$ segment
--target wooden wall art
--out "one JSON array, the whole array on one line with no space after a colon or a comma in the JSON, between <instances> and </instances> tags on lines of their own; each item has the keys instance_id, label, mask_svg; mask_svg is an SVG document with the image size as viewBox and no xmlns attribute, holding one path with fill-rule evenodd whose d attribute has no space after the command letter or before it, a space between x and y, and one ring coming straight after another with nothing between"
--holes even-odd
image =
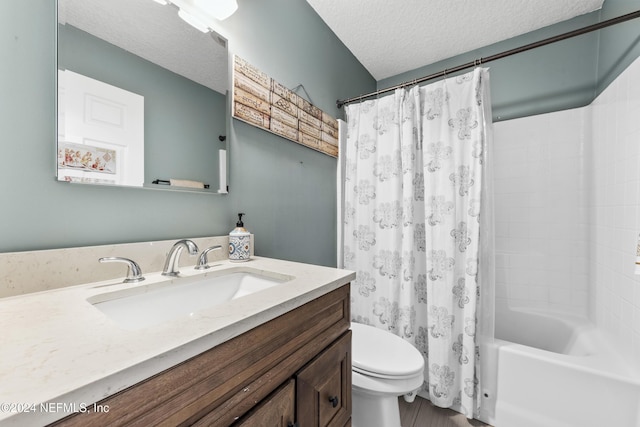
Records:
<instances>
[{"instance_id":1,"label":"wooden wall art","mask_svg":"<svg viewBox=\"0 0 640 427\"><path fill-rule=\"evenodd\" d=\"M233 82L233 117L313 149L334 157L338 157L338 124L337 120L239 57L234 55Z\"/></svg>"}]
</instances>

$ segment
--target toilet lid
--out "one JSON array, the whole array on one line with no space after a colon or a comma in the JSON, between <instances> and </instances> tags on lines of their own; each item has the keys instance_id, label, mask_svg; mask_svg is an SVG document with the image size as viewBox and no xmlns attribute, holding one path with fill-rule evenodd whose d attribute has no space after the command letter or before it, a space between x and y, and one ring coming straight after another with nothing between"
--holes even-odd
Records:
<instances>
[{"instance_id":1,"label":"toilet lid","mask_svg":"<svg viewBox=\"0 0 640 427\"><path fill-rule=\"evenodd\" d=\"M370 326L351 322L352 334L352 365L354 370L363 374L381 378L402 378L411 377L423 371L424 365L424 360L420 352L408 342L389 332Z\"/></svg>"}]
</instances>

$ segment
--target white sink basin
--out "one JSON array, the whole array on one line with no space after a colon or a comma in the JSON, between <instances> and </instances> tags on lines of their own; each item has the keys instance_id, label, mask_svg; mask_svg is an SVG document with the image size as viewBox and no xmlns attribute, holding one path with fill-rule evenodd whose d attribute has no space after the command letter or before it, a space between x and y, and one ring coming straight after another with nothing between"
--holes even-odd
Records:
<instances>
[{"instance_id":1,"label":"white sink basin","mask_svg":"<svg viewBox=\"0 0 640 427\"><path fill-rule=\"evenodd\" d=\"M100 294L89 298L88 302L120 326L130 330L137 330L175 319L193 317L200 311L249 294L274 286L292 279L291 276L272 274L267 275L254 272L232 270L225 274L217 275L210 274L178 278L122 290Z\"/></svg>"}]
</instances>

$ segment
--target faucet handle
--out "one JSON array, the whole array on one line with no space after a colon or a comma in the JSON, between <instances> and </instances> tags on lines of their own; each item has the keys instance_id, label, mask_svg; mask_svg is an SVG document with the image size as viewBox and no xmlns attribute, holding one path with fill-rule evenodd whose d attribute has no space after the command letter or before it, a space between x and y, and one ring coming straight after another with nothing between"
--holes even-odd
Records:
<instances>
[{"instance_id":1,"label":"faucet handle","mask_svg":"<svg viewBox=\"0 0 640 427\"><path fill-rule=\"evenodd\" d=\"M202 270L210 268L208 264L208 259L207 257L208 253L214 250L219 250L222 248L220 245L217 245L206 248L200 255L196 267L195 265L195 269L200 270Z\"/></svg>"},{"instance_id":2,"label":"faucet handle","mask_svg":"<svg viewBox=\"0 0 640 427\"><path fill-rule=\"evenodd\" d=\"M134 261L130 259L121 257L103 257L99 258L99 262L103 263L114 262L120 262L128 264L128 269L127 276L123 282L124 283L136 283L145 280L145 277L142 276L142 272L140 266Z\"/></svg>"}]
</instances>

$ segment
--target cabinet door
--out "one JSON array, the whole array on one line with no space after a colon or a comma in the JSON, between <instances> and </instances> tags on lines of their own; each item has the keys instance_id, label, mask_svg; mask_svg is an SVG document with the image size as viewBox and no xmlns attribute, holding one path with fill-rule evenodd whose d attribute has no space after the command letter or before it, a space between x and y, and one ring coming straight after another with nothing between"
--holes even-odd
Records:
<instances>
[{"instance_id":1,"label":"cabinet door","mask_svg":"<svg viewBox=\"0 0 640 427\"><path fill-rule=\"evenodd\" d=\"M297 375L297 398L296 405L299 425L306 427L324 427L329 426L342 427L346 425L351 416L351 331L347 331L344 335L333 343Z\"/></svg>"},{"instance_id":2,"label":"cabinet door","mask_svg":"<svg viewBox=\"0 0 640 427\"><path fill-rule=\"evenodd\" d=\"M290 427L294 425L295 395L295 381L292 379L263 401L258 407L253 410L245 417L233 425L239 427Z\"/></svg>"}]
</instances>

